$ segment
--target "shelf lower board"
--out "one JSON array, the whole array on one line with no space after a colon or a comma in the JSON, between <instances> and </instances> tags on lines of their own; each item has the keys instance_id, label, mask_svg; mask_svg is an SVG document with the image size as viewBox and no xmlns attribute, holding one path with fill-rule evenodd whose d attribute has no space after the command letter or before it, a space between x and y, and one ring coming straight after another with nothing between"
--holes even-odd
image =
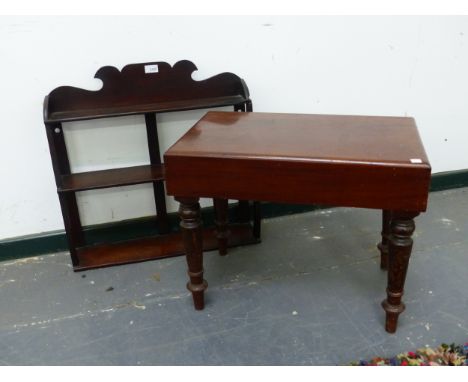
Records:
<instances>
[{"instance_id":1,"label":"shelf lower board","mask_svg":"<svg viewBox=\"0 0 468 382\"><path fill-rule=\"evenodd\" d=\"M184 254L182 237L180 233L172 233L172 234L150 237L122 242L77 248L78 265L74 267L74 271L80 271L111 266L154 260L160 258L179 256ZM236 224L229 225L230 234L228 244L229 247L258 243L261 241L252 236L252 226L248 223ZM203 234L203 241L204 251L214 250L218 248L214 227L204 229Z\"/></svg>"},{"instance_id":2,"label":"shelf lower board","mask_svg":"<svg viewBox=\"0 0 468 382\"><path fill-rule=\"evenodd\" d=\"M164 166L160 164L155 165L145 165L96 171L71 174L62 176L62 185L58 188L58 192L69 192L89 190L112 187L138 184L156 181L164 179Z\"/></svg>"}]
</instances>

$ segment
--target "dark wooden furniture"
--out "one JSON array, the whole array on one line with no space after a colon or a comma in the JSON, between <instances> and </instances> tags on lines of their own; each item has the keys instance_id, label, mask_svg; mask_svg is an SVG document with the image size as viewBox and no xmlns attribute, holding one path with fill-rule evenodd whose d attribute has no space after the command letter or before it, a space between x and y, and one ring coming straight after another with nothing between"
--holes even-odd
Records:
<instances>
[{"instance_id":1,"label":"dark wooden furniture","mask_svg":"<svg viewBox=\"0 0 468 382\"><path fill-rule=\"evenodd\" d=\"M165 153L167 192L180 202L180 214L190 278L188 288L192 293L196 310L204 308L204 294L207 284L203 277L202 235L200 225L199 197L234 198L293 203L316 203L328 205L384 209L383 246L388 249L388 276L387 299L382 303L386 313L386 331L395 332L399 315L405 308L401 300L412 243L411 236L415 228L413 219L421 212L426 210L431 170L413 118L252 113L209 112Z\"/></svg>"},{"instance_id":2,"label":"dark wooden furniture","mask_svg":"<svg viewBox=\"0 0 468 382\"><path fill-rule=\"evenodd\" d=\"M247 86L241 78L231 73L223 73L201 81L194 81L191 76L197 68L191 61L178 61L173 67L164 62L156 62L126 65L121 71L110 65L99 69L94 76L104 82L101 90L93 91L66 86L54 89L44 100L44 119L55 178L73 265L75 271L147 260L183 254L180 233L171 233L166 209L164 185L164 166L161 160L158 139L156 113L230 106L238 112L252 111L252 104ZM65 122L122 116L135 114L145 115L150 161L147 165L82 173L71 173L62 127ZM75 194L79 191L138 184L152 182L157 213L156 221L159 236L116 243L107 243L99 245L87 245L80 221ZM225 247L258 242L260 235L260 212L258 203L254 203L254 227L250 223L250 205L248 201L240 201L238 209L239 223L228 227L221 222L226 215L227 201L215 200L215 211L218 223L216 231L208 227L204 233L206 241L205 250L219 248L221 254L227 253ZM231 234L227 241L227 231Z\"/></svg>"}]
</instances>

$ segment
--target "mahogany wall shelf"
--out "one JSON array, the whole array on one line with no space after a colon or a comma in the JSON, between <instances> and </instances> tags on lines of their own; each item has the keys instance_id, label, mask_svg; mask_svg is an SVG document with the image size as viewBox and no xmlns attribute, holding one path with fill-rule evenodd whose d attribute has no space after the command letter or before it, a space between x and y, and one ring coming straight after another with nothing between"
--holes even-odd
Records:
<instances>
[{"instance_id":1,"label":"mahogany wall shelf","mask_svg":"<svg viewBox=\"0 0 468 382\"><path fill-rule=\"evenodd\" d=\"M161 161L157 129L156 113L172 112L230 106L236 111L243 112L252 111L252 104L247 86L243 80L233 73L222 73L202 81L192 80L192 73L198 68L191 62L183 59L172 66L164 62L139 63L125 66L121 71L111 66L101 67L94 76L103 81L101 90L93 91L67 86L58 87L46 96L44 102L44 119L56 184L73 266L75 271L150 260L184 254L180 232L170 232L169 221L165 202L164 179L164 165ZM123 116L136 114L144 115L146 126L150 163L146 165L79 173L71 173L67 150L64 138L62 123L66 122ZM120 242L91 245L86 243L80 219L75 192L105 188L132 185L152 182L157 214L154 218L159 235ZM234 246L260 242L260 206L258 202L239 201L238 210L239 222L225 226L227 201L217 199L214 204L217 226L204 229L204 250L211 250L222 247L228 233L227 246Z\"/></svg>"}]
</instances>

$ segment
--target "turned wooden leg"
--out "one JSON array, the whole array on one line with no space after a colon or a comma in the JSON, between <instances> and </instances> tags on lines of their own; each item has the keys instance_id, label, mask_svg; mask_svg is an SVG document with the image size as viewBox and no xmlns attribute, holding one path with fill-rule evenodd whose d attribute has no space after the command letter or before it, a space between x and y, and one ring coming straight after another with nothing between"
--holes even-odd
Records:
<instances>
[{"instance_id":1,"label":"turned wooden leg","mask_svg":"<svg viewBox=\"0 0 468 382\"><path fill-rule=\"evenodd\" d=\"M381 254L381 259L380 268L384 270L388 269L388 244L390 232L391 215L391 211L383 210L382 213L382 221L381 242L377 246Z\"/></svg>"},{"instance_id":2,"label":"turned wooden leg","mask_svg":"<svg viewBox=\"0 0 468 382\"><path fill-rule=\"evenodd\" d=\"M215 214L216 236L218 240L218 250L220 255L227 255L227 249L229 233L228 226L228 199L219 199L215 198L214 200L213 198Z\"/></svg>"},{"instance_id":3,"label":"turned wooden leg","mask_svg":"<svg viewBox=\"0 0 468 382\"><path fill-rule=\"evenodd\" d=\"M187 289L191 291L194 303L195 309L201 311L204 307L204 292L208 285L203 278L203 243L202 228L200 214L200 206L198 202L198 198L182 198L175 198L180 203L179 210L179 215L181 219L180 227L181 227L188 268L188 273L190 281L187 284Z\"/></svg>"},{"instance_id":4,"label":"turned wooden leg","mask_svg":"<svg viewBox=\"0 0 468 382\"><path fill-rule=\"evenodd\" d=\"M387 332L392 333L396 332L398 318L405 308L402 298L409 260L411 253L413 241L411 237L415 229L414 218L420 213L414 212L393 212L392 215L390 234L388 242L388 274L387 299L381 303L386 313L386 321L385 328Z\"/></svg>"}]
</instances>

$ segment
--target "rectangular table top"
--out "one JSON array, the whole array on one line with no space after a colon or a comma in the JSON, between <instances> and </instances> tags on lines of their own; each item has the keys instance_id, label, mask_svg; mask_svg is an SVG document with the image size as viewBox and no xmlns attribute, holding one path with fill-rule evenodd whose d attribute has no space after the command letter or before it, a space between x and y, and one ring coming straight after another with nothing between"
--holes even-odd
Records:
<instances>
[{"instance_id":1,"label":"rectangular table top","mask_svg":"<svg viewBox=\"0 0 468 382\"><path fill-rule=\"evenodd\" d=\"M167 188L169 194L181 196L226 197L304 203L319 203L376 208L391 208L425 211L431 168L413 118L399 117L347 116L267 113L209 112L167 151L165 155Z\"/></svg>"},{"instance_id":2,"label":"rectangular table top","mask_svg":"<svg viewBox=\"0 0 468 382\"><path fill-rule=\"evenodd\" d=\"M167 154L211 157L216 156L225 157L282 158L315 161L343 161L369 163L388 163L399 165L429 164L413 118L403 117L384 117L264 113L208 112L192 129L169 150Z\"/></svg>"}]
</instances>

